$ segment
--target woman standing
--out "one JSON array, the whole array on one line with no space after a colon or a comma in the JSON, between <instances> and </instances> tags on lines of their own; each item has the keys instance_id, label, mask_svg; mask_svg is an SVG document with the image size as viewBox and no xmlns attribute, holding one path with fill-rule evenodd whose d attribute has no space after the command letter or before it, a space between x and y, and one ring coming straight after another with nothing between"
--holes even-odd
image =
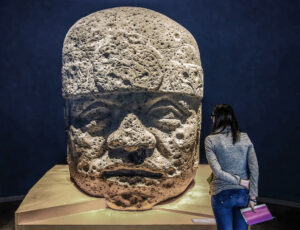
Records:
<instances>
[{"instance_id":1,"label":"woman standing","mask_svg":"<svg viewBox=\"0 0 300 230\"><path fill-rule=\"evenodd\" d=\"M216 220L218 230L247 230L248 226L240 213L240 209L249 206L254 210L258 193L258 178L259 174L256 154L252 143L247 134L240 131L239 126L231 106L224 104L216 105L211 116L213 122L212 131L210 135L206 137L205 142L206 157L213 172L213 178L210 184L211 188L211 201L212 207Z\"/></svg>"}]
</instances>

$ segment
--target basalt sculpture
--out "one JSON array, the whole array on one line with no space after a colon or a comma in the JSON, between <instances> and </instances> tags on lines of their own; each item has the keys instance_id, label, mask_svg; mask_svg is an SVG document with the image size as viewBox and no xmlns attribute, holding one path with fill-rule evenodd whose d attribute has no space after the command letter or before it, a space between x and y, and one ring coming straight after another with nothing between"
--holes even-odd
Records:
<instances>
[{"instance_id":1,"label":"basalt sculpture","mask_svg":"<svg viewBox=\"0 0 300 230\"><path fill-rule=\"evenodd\" d=\"M105 198L109 208L121 210L147 210L162 201L178 195L185 191L193 179L198 165L201 116L201 102L203 95L203 73L197 43L189 31L171 19L152 10L135 7L117 7L96 12L77 21L68 31L63 45L62 90L65 101L65 118L68 138L67 157L71 177L76 185L87 194Z\"/></svg>"}]
</instances>

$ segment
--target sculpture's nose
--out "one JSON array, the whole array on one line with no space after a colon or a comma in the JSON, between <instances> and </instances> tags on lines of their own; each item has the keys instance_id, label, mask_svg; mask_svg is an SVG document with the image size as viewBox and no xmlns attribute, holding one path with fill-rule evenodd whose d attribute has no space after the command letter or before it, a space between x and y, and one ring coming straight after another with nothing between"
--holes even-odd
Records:
<instances>
[{"instance_id":1,"label":"sculpture's nose","mask_svg":"<svg viewBox=\"0 0 300 230\"><path fill-rule=\"evenodd\" d=\"M128 152L134 152L140 149L154 149L156 144L156 140L153 134L149 132L145 126L141 122L135 114L131 113L125 116L120 125L118 129L111 134L107 139L108 147L112 149L117 149L121 148Z\"/></svg>"}]
</instances>

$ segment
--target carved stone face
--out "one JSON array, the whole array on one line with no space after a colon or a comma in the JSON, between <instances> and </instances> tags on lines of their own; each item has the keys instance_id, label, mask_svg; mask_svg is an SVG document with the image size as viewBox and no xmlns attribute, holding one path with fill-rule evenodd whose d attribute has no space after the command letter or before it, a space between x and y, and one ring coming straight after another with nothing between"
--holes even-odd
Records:
<instances>
[{"instance_id":1,"label":"carved stone face","mask_svg":"<svg viewBox=\"0 0 300 230\"><path fill-rule=\"evenodd\" d=\"M63 57L63 94L66 101L66 119L68 139L68 160L71 176L76 184L88 194L105 198L109 207L122 210L145 210L162 201L178 195L184 191L192 181L197 169L201 116L201 102L203 91L203 74L197 45L191 34L181 26L165 16L147 9L131 7L120 7L97 12L78 21L69 31L64 42Z\"/></svg>"}]
</instances>

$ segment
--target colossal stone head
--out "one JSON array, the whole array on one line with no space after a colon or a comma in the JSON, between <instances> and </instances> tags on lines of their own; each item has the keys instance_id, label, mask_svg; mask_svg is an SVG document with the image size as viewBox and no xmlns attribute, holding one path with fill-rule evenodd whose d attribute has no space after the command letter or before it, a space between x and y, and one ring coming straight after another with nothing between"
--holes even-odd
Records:
<instances>
[{"instance_id":1,"label":"colossal stone head","mask_svg":"<svg viewBox=\"0 0 300 230\"><path fill-rule=\"evenodd\" d=\"M63 65L62 69L63 95L66 103L65 112L68 140L68 161L71 177L80 189L90 195L105 198L110 208L121 210L145 210L162 201L182 193L192 181L197 169L201 116L201 102L203 94L203 74L198 47L194 38L186 29L166 16L148 9L133 7L119 7L96 12L81 19L74 24L66 35L63 48Z\"/></svg>"}]
</instances>

